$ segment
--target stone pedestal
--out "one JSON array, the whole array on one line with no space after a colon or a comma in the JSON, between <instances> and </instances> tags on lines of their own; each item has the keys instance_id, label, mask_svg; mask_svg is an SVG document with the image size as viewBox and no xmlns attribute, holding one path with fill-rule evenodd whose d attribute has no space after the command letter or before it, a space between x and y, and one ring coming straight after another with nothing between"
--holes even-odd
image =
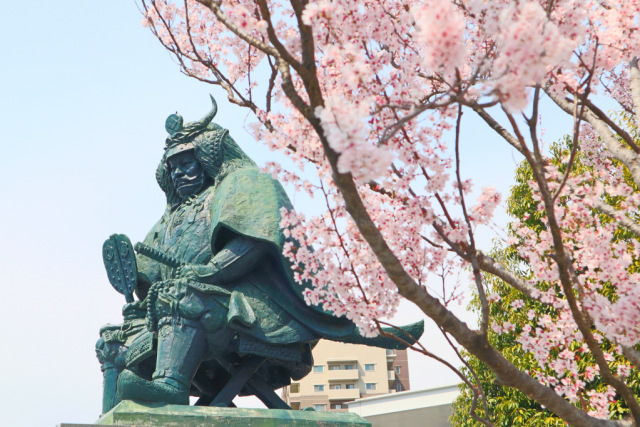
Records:
<instances>
[{"instance_id":1,"label":"stone pedestal","mask_svg":"<svg viewBox=\"0 0 640 427\"><path fill-rule=\"evenodd\" d=\"M176 405L167 405L145 402L123 401L99 419L95 424L106 426L165 427L332 427L371 427L370 423L356 414L340 412L321 412L268 409L226 408Z\"/></svg>"}]
</instances>

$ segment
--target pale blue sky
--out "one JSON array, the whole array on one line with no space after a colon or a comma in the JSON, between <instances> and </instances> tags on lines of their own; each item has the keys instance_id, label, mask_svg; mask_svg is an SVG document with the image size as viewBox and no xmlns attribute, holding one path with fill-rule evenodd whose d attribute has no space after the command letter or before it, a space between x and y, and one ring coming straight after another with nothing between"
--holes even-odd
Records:
<instances>
[{"instance_id":1,"label":"pale blue sky","mask_svg":"<svg viewBox=\"0 0 640 427\"><path fill-rule=\"evenodd\" d=\"M142 239L164 210L164 198L153 177L165 139L164 120L177 109L189 121L198 119L210 110L209 92L217 98L220 110L215 121L228 128L242 147L259 163L283 158L254 141L243 128L248 113L227 102L223 90L186 78L152 35L140 25L140 15L133 1L93 2L68 0L64 2L14 3L3 4L3 24L0 28L0 145L2 149L0 231L0 344L0 411L4 426L54 426L60 422L91 423L100 415L102 375L93 350L101 324L121 322L120 311L125 299L109 286L101 259L101 243L113 232L128 234L134 242ZM513 151L471 113L467 113L463 133L463 169L465 177L474 177L477 189L488 184L508 192L515 164ZM434 386L455 381L455 377L440 366L412 354L412 388ZM555 110L545 116L546 141L551 141L570 130L570 120ZM311 214L319 208L319 201L291 195L298 209ZM422 342L436 351L443 347L443 341L430 326ZM422 319L418 310L406 304L397 324ZM480 243L486 247L492 236L485 232ZM496 220L503 226L507 218L501 213Z\"/></svg>"}]
</instances>

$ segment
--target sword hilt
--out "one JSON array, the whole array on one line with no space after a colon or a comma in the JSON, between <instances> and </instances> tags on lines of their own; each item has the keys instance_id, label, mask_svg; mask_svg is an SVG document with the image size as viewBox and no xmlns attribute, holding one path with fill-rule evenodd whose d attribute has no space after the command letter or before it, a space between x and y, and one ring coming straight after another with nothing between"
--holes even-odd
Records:
<instances>
[{"instance_id":1,"label":"sword hilt","mask_svg":"<svg viewBox=\"0 0 640 427\"><path fill-rule=\"evenodd\" d=\"M136 252L160 263L168 266L174 268L179 267L184 264L177 259L166 254L143 243L136 243L134 248Z\"/></svg>"}]
</instances>

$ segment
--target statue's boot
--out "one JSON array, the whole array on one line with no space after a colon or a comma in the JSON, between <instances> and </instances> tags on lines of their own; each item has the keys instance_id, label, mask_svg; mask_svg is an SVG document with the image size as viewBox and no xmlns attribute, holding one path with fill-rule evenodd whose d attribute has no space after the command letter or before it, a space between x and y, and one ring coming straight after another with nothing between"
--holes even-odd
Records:
<instances>
[{"instance_id":1,"label":"statue's boot","mask_svg":"<svg viewBox=\"0 0 640 427\"><path fill-rule=\"evenodd\" d=\"M206 348L206 341L204 333L197 322L180 319L174 324L161 321L159 325L158 349L156 365L156 370L153 375L153 381L144 380L131 371L125 370L118 379L118 392L122 400L141 400L185 405L189 405L189 396L190 384L204 356Z\"/></svg>"}]
</instances>

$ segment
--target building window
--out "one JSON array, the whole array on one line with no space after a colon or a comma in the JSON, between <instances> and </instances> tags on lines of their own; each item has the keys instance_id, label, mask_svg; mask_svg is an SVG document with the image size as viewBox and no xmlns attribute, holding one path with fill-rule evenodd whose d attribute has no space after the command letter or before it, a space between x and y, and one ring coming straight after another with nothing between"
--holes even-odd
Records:
<instances>
[{"instance_id":1,"label":"building window","mask_svg":"<svg viewBox=\"0 0 640 427\"><path fill-rule=\"evenodd\" d=\"M290 393L299 393L300 391L300 384L296 383L295 384L291 384L290 389Z\"/></svg>"},{"instance_id":2,"label":"building window","mask_svg":"<svg viewBox=\"0 0 640 427\"><path fill-rule=\"evenodd\" d=\"M375 364L365 364L365 371L375 371Z\"/></svg>"},{"instance_id":3,"label":"building window","mask_svg":"<svg viewBox=\"0 0 640 427\"><path fill-rule=\"evenodd\" d=\"M355 389L355 384L346 384L346 389Z\"/></svg>"},{"instance_id":4,"label":"building window","mask_svg":"<svg viewBox=\"0 0 640 427\"><path fill-rule=\"evenodd\" d=\"M300 402L291 402L290 405L293 411L294 410L300 410Z\"/></svg>"},{"instance_id":5,"label":"building window","mask_svg":"<svg viewBox=\"0 0 640 427\"><path fill-rule=\"evenodd\" d=\"M397 391L400 392L402 391L402 386L401 384L397 384Z\"/></svg>"},{"instance_id":6,"label":"building window","mask_svg":"<svg viewBox=\"0 0 640 427\"><path fill-rule=\"evenodd\" d=\"M377 388L377 383L366 383L366 390L376 390Z\"/></svg>"},{"instance_id":7,"label":"building window","mask_svg":"<svg viewBox=\"0 0 640 427\"><path fill-rule=\"evenodd\" d=\"M315 404L314 407L315 411L326 411L326 405L324 404Z\"/></svg>"},{"instance_id":8,"label":"building window","mask_svg":"<svg viewBox=\"0 0 640 427\"><path fill-rule=\"evenodd\" d=\"M399 375L401 371L401 367L399 366L395 366L395 374Z\"/></svg>"},{"instance_id":9,"label":"building window","mask_svg":"<svg viewBox=\"0 0 640 427\"><path fill-rule=\"evenodd\" d=\"M325 390L325 385L314 385L314 392L324 392Z\"/></svg>"},{"instance_id":10,"label":"building window","mask_svg":"<svg viewBox=\"0 0 640 427\"><path fill-rule=\"evenodd\" d=\"M330 371L335 370L340 370L340 365L330 365L329 368Z\"/></svg>"},{"instance_id":11,"label":"building window","mask_svg":"<svg viewBox=\"0 0 640 427\"><path fill-rule=\"evenodd\" d=\"M345 370L352 370L354 369L354 365L345 365Z\"/></svg>"},{"instance_id":12,"label":"building window","mask_svg":"<svg viewBox=\"0 0 640 427\"><path fill-rule=\"evenodd\" d=\"M322 365L315 365L313 368L313 372L316 373L323 373L324 371L324 366Z\"/></svg>"},{"instance_id":13,"label":"building window","mask_svg":"<svg viewBox=\"0 0 640 427\"><path fill-rule=\"evenodd\" d=\"M341 389L341 385L330 385L330 390L339 390Z\"/></svg>"},{"instance_id":14,"label":"building window","mask_svg":"<svg viewBox=\"0 0 640 427\"><path fill-rule=\"evenodd\" d=\"M333 409L343 409L343 405L341 404L331 404L330 408Z\"/></svg>"}]
</instances>

